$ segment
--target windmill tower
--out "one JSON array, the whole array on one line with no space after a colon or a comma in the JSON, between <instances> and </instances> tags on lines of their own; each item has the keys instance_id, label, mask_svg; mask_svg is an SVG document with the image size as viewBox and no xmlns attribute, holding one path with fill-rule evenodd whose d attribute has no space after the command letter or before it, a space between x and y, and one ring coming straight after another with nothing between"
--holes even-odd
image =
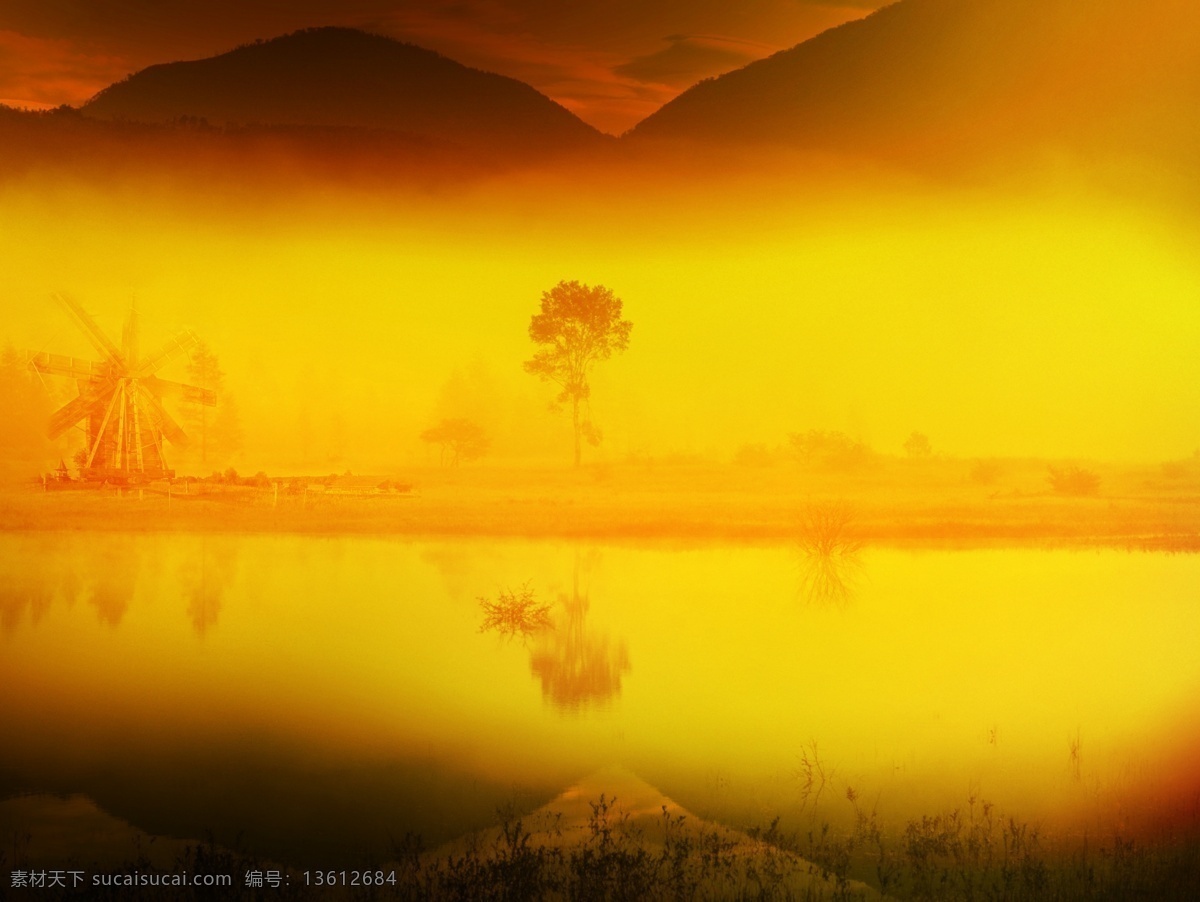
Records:
<instances>
[{"instance_id":1,"label":"windmill tower","mask_svg":"<svg viewBox=\"0 0 1200 902\"><path fill-rule=\"evenodd\" d=\"M74 378L80 394L51 416L47 435L53 440L83 421L86 437L87 460L83 468L83 478L96 481L139 482L172 477L175 472L167 468L164 446L167 441L177 447L185 447L188 437L162 405L164 396L209 406L216 405L213 391L158 378L155 373L199 343L194 334L186 329L146 356L140 354L138 313L135 304L124 327L122 347L118 348L79 304L66 296L54 295L103 358L99 362L41 352L30 356L31 365L40 373Z\"/></svg>"}]
</instances>

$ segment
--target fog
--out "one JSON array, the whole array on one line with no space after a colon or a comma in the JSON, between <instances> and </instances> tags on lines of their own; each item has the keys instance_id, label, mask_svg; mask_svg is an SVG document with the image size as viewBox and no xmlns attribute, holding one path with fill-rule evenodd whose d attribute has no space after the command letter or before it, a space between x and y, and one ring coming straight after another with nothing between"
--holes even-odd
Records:
<instances>
[{"instance_id":1,"label":"fog","mask_svg":"<svg viewBox=\"0 0 1200 902\"><path fill-rule=\"evenodd\" d=\"M521 370L534 350L526 331L541 294L563 279L607 285L634 325L629 350L594 367L590 415L605 437L591 459L687 454L728 460L744 443L783 444L790 432L832 428L893 454L915 429L930 436L935 453L1159 460L1188 455L1200 442L1193 417L1200 342L1200 267L1188 221L1162 205L1132 204L1066 176L1026 183L952 184L876 171L827 173L815 166L786 180L784 171L715 179L701 172L537 176L412 190L371 191L356 182L306 181L287 191L232 179L206 184L163 175L104 186L67 180L9 182L0 198L0 234L6 254L4 338L18 347L92 358L95 352L49 298L54 290L70 293L115 337L136 298L147 348L189 325L217 355L240 422L241 442L209 465L241 470L378 471L437 461L419 433L447 415L487 420L493 461L568 460L571 440L570 415L548 409L555 390ZM59 404L75 394L69 381L46 377L47 389ZM52 452L67 456L82 438L69 433ZM182 361L160 375L186 382ZM185 453L179 465L201 468Z\"/></svg>"}]
</instances>

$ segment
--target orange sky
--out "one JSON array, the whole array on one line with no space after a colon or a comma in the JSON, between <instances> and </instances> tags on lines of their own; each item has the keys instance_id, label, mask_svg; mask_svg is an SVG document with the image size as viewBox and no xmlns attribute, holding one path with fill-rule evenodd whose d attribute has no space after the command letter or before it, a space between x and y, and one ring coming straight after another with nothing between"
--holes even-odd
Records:
<instances>
[{"instance_id":1,"label":"orange sky","mask_svg":"<svg viewBox=\"0 0 1200 902\"><path fill-rule=\"evenodd\" d=\"M151 64L216 55L242 43L316 25L341 25L361 27L428 47L466 64L526 81L602 130L620 134L699 79L724 72L787 47L884 4L878 0L646 0L463 0L453 3L412 0L127 0L103 4L90 0L6 0L0 7L0 102L31 107L82 103L105 86Z\"/></svg>"}]
</instances>

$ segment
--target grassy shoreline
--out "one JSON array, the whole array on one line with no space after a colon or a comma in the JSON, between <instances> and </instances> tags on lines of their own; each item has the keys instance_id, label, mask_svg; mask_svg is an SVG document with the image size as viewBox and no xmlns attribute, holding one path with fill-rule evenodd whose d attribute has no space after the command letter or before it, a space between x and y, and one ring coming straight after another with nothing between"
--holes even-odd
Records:
<instances>
[{"instance_id":1,"label":"grassy shoreline","mask_svg":"<svg viewBox=\"0 0 1200 902\"><path fill-rule=\"evenodd\" d=\"M404 474L413 491L376 490L372 481L359 478L352 489L279 485L152 484L139 489L21 486L0 493L0 531L131 531L494 537L776 543L796 539L809 506L834 500L846 507L855 539L870 544L970 547L1036 544L1075 547L1103 546L1171 551L1200 551L1200 479L1163 480L1150 468L1107 471L1101 492L1083 497L1054 493L1046 483L1044 463L1011 466L1003 483L982 485L971 481L951 462L897 462L862 473L825 473L782 467L598 465L579 469L525 468L426 469Z\"/></svg>"}]
</instances>

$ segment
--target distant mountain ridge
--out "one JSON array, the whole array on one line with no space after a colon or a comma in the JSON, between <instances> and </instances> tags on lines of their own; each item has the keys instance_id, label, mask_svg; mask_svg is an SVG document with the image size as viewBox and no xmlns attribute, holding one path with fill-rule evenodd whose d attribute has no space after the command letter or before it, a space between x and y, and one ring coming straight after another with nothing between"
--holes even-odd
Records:
<instances>
[{"instance_id":1,"label":"distant mountain ridge","mask_svg":"<svg viewBox=\"0 0 1200 902\"><path fill-rule=\"evenodd\" d=\"M468 67L426 49L353 29L325 27L300 31L200 60L153 65L103 90L80 108L89 117L152 123L172 122L185 117L207 120L211 125L274 125L384 129L441 142L478 146L480 150L540 152L585 148L604 143L607 137L522 81Z\"/></svg>"},{"instance_id":2,"label":"distant mountain ridge","mask_svg":"<svg viewBox=\"0 0 1200 902\"><path fill-rule=\"evenodd\" d=\"M1019 166L1025 161L1057 163L1062 152L1078 160L1136 157L1191 181L1200 147L1200 3L1196 0L902 0L795 46L688 89L618 140L602 134L526 83L461 65L429 50L353 29L328 27L304 30L200 60L153 65L101 91L74 115L0 112L0 159L30 170L60 160L88 168L101 156L112 166L171 166L219 159L251 170L283 155L303 170L370 173L381 181L411 173L496 173L582 152L580 163L638 160L641 150L656 145L668 170L705 160L704 149L724 168L723 149L734 148L735 168L769 162L764 145L838 160L864 158L952 173L956 164Z\"/></svg>"},{"instance_id":3,"label":"distant mountain ridge","mask_svg":"<svg viewBox=\"0 0 1200 902\"><path fill-rule=\"evenodd\" d=\"M1168 151L1182 158L1200 148L1200 4L1188 0L920 0L902 0L859 20L839 26L795 47L693 87L635 126L627 139L683 140L724 145L766 143L833 153L939 155L1006 152L1015 146L1054 143L1083 148L1115 146L1150 152Z\"/></svg>"}]
</instances>

